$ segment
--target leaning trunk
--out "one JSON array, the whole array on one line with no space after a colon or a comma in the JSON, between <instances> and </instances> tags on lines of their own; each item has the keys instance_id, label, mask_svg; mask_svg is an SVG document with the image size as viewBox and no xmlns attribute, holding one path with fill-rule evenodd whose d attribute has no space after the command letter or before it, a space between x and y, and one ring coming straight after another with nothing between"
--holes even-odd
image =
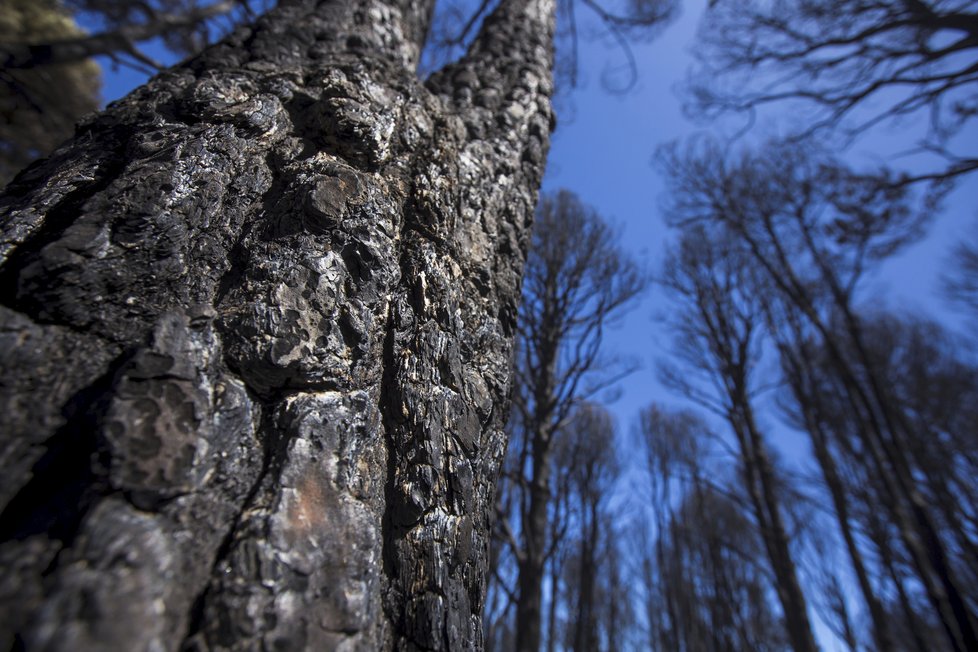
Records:
<instances>
[{"instance_id":1,"label":"leaning trunk","mask_svg":"<svg viewBox=\"0 0 978 652\"><path fill-rule=\"evenodd\" d=\"M762 435L758 430L749 400L744 392L738 392L733 399L739 413L734 418L734 429L740 446L746 484L754 512L757 518L762 541L768 554L774 576L776 592L783 609L788 636L794 652L818 652L807 610L807 602L798 580L797 569L790 550L788 535L781 514L774 474Z\"/></svg>"},{"instance_id":2,"label":"leaning trunk","mask_svg":"<svg viewBox=\"0 0 978 652\"><path fill-rule=\"evenodd\" d=\"M806 398L802 396L803 389L796 385L795 390L802 397L800 401L815 456L821 470L823 479L831 497L838 525L861 592L869 613L874 642L878 652L888 652L893 649L886 621L886 615L872 585L863 557L856 540L850 520L849 500L832 454L828 446L828 438L817 418L813 413L814 407L811 397Z\"/></svg>"},{"instance_id":3,"label":"leaning trunk","mask_svg":"<svg viewBox=\"0 0 978 652\"><path fill-rule=\"evenodd\" d=\"M40 649L121 649L463 649L480 647L492 486L503 453L510 356L527 238L550 131L552 0L503 1L465 57L423 86L414 74L433 0L284 0L275 11L181 66L164 73L80 128L75 139L16 179L0 201L4 219L0 249L0 363L3 367L0 504L0 642Z\"/></svg>"}]
</instances>

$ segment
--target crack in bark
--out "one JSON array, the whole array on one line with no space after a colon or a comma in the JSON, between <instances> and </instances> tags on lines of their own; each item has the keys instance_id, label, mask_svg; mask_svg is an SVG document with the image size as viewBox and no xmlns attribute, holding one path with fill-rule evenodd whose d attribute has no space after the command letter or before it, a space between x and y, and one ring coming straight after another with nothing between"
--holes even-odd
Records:
<instances>
[{"instance_id":1,"label":"crack in bark","mask_svg":"<svg viewBox=\"0 0 978 652\"><path fill-rule=\"evenodd\" d=\"M226 564L234 545L246 511L252 506L261 488L274 467L280 469L284 452L280 443L275 436L275 424L268 415L274 414L273 407L279 400L264 400L248 387L249 394L256 404L261 406L262 424L258 431L266 431L271 437L258 437L263 446L262 466L233 519L228 526L215 553L207 581L200 592L195 597L188 613L186 630L181 640L179 650L207 649L204 639L205 612L206 602L211 593L220 574L222 565Z\"/></svg>"}]
</instances>

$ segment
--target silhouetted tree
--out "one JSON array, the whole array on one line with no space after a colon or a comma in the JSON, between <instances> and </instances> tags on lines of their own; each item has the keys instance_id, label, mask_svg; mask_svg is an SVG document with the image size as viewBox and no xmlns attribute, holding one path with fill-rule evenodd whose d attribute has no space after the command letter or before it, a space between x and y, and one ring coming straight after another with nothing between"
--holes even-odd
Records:
<instances>
[{"instance_id":1,"label":"silhouetted tree","mask_svg":"<svg viewBox=\"0 0 978 652\"><path fill-rule=\"evenodd\" d=\"M978 316L978 240L975 236L978 229L974 229L971 239L967 238L957 244L954 251L951 268L945 272L944 281L945 291L954 302L971 312L974 316Z\"/></svg>"},{"instance_id":2,"label":"silhouetted tree","mask_svg":"<svg viewBox=\"0 0 978 652\"><path fill-rule=\"evenodd\" d=\"M729 156L709 146L680 156L675 150L665 158L678 194L671 208L674 223L717 229L729 248L735 248L753 271L749 279L763 279L754 294L763 298L765 319L773 333L785 326L812 339L820 353L819 372L832 379L834 392L816 391L824 397L841 396L838 412L852 419L845 442L865 460L879 505L883 505L934 612L944 625L949 645L956 650L969 650L976 646L974 612L954 560L960 545L960 529L947 530L941 502L930 504L925 486L942 487L935 466L919 464L915 448L928 438L916 429L914 413L920 398L931 395L922 384L912 392L900 392L900 375L873 346L883 336L855 311L854 298L865 271L915 237L920 221L910 208L906 186L877 184L872 175L856 174L813 151L795 147L769 146L762 152Z\"/></svg>"},{"instance_id":3,"label":"silhouetted tree","mask_svg":"<svg viewBox=\"0 0 978 652\"><path fill-rule=\"evenodd\" d=\"M754 407L754 377L760 353L759 349L762 325L761 285L751 275L750 260L736 242L724 237L722 230L702 224L692 224L684 230L677 247L667 260L661 282L677 300L678 308L672 323L676 333L675 356L688 366L668 373L672 385L693 399L704 396L693 374L697 373L715 389L714 396L706 399L726 420L735 437L743 485L775 579L775 586L784 612L789 639L795 652L814 652L817 648L808 615L807 601L801 588L781 505L782 499L765 436L761 433Z\"/></svg>"},{"instance_id":4,"label":"silhouetted tree","mask_svg":"<svg viewBox=\"0 0 978 652\"><path fill-rule=\"evenodd\" d=\"M607 529L604 510L620 471L616 453L614 425L611 415L598 406L585 403L577 408L564 434L568 440L575 463L569 469L573 494L578 504L577 519L577 556L572 597L568 601L575 611L570 648L576 652L599 649L599 627L601 606L598 601L601 576L611 572L607 559L601 557L613 544L606 540ZM603 566L607 573L598 573Z\"/></svg>"},{"instance_id":5,"label":"silhouetted tree","mask_svg":"<svg viewBox=\"0 0 978 652\"><path fill-rule=\"evenodd\" d=\"M772 602L771 575L760 560L767 556L755 522L749 517L749 502L719 468L722 450L720 440L696 414L653 406L642 412L638 443L646 455L645 472L650 482L653 520L650 534L643 534L637 542L649 649L688 652L730 652L742 650L782 651L789 647L784 624Z\"/></svg>"},{"instance_id":6,"label":"silhouetted tree","mask_svg":"<svg viewBox=\"0 0 978 652\"><path fill-rule=\"evenodd\" d=\"M623 536L630 526L621 514L606 510L603 521L605 547L602 560L604 568L598 575L599 582L597 604L607 652L616 652L631 649L638 625L635 610L636 593L627 566L628 561Z\"/></svg>"},{"instance_id":7,"label":"silhouetted tree","mask_svg":"<svg viewBox=\"0 0 978 652\"><path fill-rule=\"evenodd\" d=\"M627 309L645 286L640 270L617 245L615 232L592 210L567 191L540 200L523 286L523 302L520 312L514 399L514 431L510 442L512 463L508 470L510 490L520 492L512 502L514 512L504 516L515 521L502 526L511 532L501 540L509 546L518 566L517 648L538 651L542 641L542 587L547 563L557 545L552 530L555 482L554 455L561 430L577 405L630 371L628 366L601 359L600 352L604 330Z\"/></svg>"},{"instance_id":8,"label":"silhouetted tree","mask_svg":"<svg viewBox=\"0 0 978 652\"><path fill-rule=\"evenodd\" d=\"M838 526L864 602L868 611L875 648L881 652L894 649L890 620L874 585L869 565L857 540L857 525L854 520L851 496L838 460L839 450L834 446L830 427L826 424L824 411L819 408L827 398L827 388L821 387L819 381L821 360L798 337L796 327L795 338L780 336L786 329L790 331L789 324L783 324L776 335L784 377L794 399L786 409L790 421L798 428L808 433L825 487L831 499Z\"/></svg>"},{"instance_id":9,"label":"silhouetted tree","mask_svg":"<svg viewBox=\"0 0 978 652\"><path fill-rule=\"evenodd\" d=\"M914 489L925 503L947 553L952 575L961 586L966 600L973 605L978 597L973 589L978 577L978 550L975 476L978 472L975 431L978 378L978 368L960 359L962 349L935 324L883 315L862 319L868 349L873 365L873 373L886 380L887 401L899 406L906 428L899 442L914 475ZM878 556L886 558L880 548L886 545L891 563L913 564L912 553L897 536L901 523L892 494L859 440L859 432L867 427L848 405L843 381L834 376L824 351L809 345L804 353L814 366L808 392L795 390L798 409L810 412L809 420L828 432L830 446L848 457L848 466L854 467L859 486L851 490L860 502L864 530L878 533L874 540ZM879 511L882 505L886 523L878 525Z\"/></svg>"}]
</instances>

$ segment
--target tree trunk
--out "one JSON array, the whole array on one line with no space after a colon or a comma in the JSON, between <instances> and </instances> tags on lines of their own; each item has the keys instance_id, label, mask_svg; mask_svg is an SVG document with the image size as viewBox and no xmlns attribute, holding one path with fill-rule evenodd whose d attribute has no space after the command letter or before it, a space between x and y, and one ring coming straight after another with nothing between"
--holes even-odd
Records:
<instances>
[{"instance_id":1,"label":"tree trunk","mask_svg":"<svg viewBox=\"0 0 978 652\"><path fill-rule=\"evenodd\" d=\"M466 56L422 86L414 72L434 0L283 0L277 9L181 66L166 72L80 127L75 139L16 179L1 200L0 362L3 367L0 508L0 645L40 649L480 649L492 488L504 446L509 367L527 238L550 132L552 0L503 0Z\"/></svg>"},{"instance_id":2,"label":"tree trunk","mask_svg":"<svg viewBox=\"0 0 978 652\"><path fill-rule=\"evenodd\" d=\"M587 511L588 517L582 519L580 551L577 594L577 612L572 649L576 652L586 652L597 649L597 620L594 599L597 570L596 550L599 542L599 518L597 502L593 500L586 504L582 504L582 515Z\"/></svg>"},{"instance_id":3,"label":"tree trunk","mask_svg":"<svg viewBox=\"0 0 978 652\"><path fill-rule=\"evenodd\" d=\"M831 265L822 255L810 232L806 230L806 246L818 265L822 278L832 292L832 306L842 318L843 338L838 337L838 331L823 320L807 286L796 278L784 252L780 252L780 272L773 270L755 241L745 237L753 254L768 270L772 279L788 300L815 327L828 355L828 363L842 385L853 414L858 415L862 422L858 432L872 459L885 492L891 496L893 518L911 558L918 576L955 652L978 649L978 630L972 610L950 567L948 552L921 492L916 487L913 465L907 456L906 436L910 429L900 408L894 404L865 343L863 327L851 306L849 294L831 272Z\"/></svg>"},{"instance_id":4,"label":"tree trunk","mask_svg":"<svg viewBox=\"0 0 978 652\"><path fill-rule=\"evenodd\" d=\"M776 592L784 612L785 624L793 652L818 652L819 648L815 640L807 610L807 602L798 580L797 568L790 550L789 539L781 513L773 470L763 437L757 428L752 407L745 391L739 390L731 398L737 412L730 418L740 447L746 486L757 521L762 541L768 554L774 576Z\"/></svg>"},{"instance_id":5,"label":"tree trunk","mask_svg":"<svg viewBox=\"0 0 978 652\"><path fill-rule=\"evenodd\" d=\"M551 460L549 435L544 442L535 433L532 445L534 449L531 475L529 506L523 518L524 559L520 561L518 577L519 597L517 605L516 627L517 631L516 648L519 652L539 652L542 640L542 586L547 558L549 504L551 496L550 482Z\"/></svg>"},{"instance_id":6,"label":"tree trunk","mask_svg":"<svg viewBox=\"0 0 978 652\"><path fill-rule=\"evenodd\" d=\"M547 652L557 652L557 615L558 605L561 598L560 585L560 580L563 568L563 564L561 563L562 555L556 551L549 560L550 572L550 597L548 605L547 634ZM559 535L552 531L552 539Z\"/></svg>"},{"instance_id":7,"label":"tree trunk","mask_svg":"<svg viewBox=\"0 0 978 652\"><path fill-rule=\"evenodd\" d=\"M823 429L817 417L813 412L814 408L812 397L803 396L804 389L796 385L795 390L802 408L813 450L831 499L839 528L864 601L868 609L874 644L878 652L890 652L893 648L887 623L886 615L873 587L862 554L857 543L850 519L849 500L828 443L828 435Z\"/></svg>"}]
</instances>

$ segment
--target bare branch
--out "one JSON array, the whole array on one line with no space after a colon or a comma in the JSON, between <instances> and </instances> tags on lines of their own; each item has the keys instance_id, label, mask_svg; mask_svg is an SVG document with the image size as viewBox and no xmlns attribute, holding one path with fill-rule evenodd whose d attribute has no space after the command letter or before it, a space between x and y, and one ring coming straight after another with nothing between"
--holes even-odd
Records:
<instances>
[{"instance_id":1,"label":"bare branch","mask_svg":"<svg viewBox=\"0 0 978 652\"><path fill-rule=\"evenodd\" d=\"M145 64L157 69L162 66L139 51L135 44L167 33L177 29L195 25L214 17L229 13L238 3L234 0L224 0L213 4L197 7L186 12L172 13L152 12L152 18L150 22L122 26L115 30L87 36L41 44L11 43L0 45L0 57L4 67L14 69L66 63L78 61L95 56L125 52Z\"/></svg>"}]
</instances>

